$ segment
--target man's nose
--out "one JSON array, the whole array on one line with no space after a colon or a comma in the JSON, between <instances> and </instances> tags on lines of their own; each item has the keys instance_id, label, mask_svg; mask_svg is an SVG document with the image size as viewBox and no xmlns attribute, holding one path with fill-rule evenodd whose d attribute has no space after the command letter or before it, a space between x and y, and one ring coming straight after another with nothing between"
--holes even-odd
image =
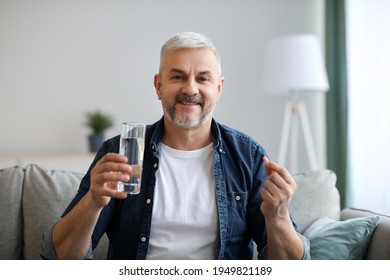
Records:
<instances>
[{"instance_id":1,"label":"man's nose","mask_svg":"<svg viewBox=\"0 0 390 280\"><path fill-rule=\"evenodd\" d=\"M182 91L182 92L190 96L191 96L195 95L199 93L199 89L197 84L195 80L191 79L189 79L183 84Z\"/></svg>"}]
</instances>

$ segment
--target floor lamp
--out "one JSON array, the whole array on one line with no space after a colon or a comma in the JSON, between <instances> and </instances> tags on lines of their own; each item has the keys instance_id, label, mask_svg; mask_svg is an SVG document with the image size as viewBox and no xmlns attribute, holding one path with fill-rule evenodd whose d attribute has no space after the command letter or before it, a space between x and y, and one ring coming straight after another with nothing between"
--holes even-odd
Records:
<instances>
[{"instance_id":1,"label":"floor lamp","mask_svg":"<svg viewBox=\"0 0 390 280\"><path fill-rule=\"evenodd\" d=\"M270 94L290 94L290 100L285 107L284 118L278 158L279 165L285 165L288 147L288 143L291 143L290 158L291 162L290 171L296 173L298 164L298 124L301 124L306 149L311 169L314 170L318 169L318 161L315 151L313 139L306 107L304 102L298 100L299 94L303 92L326 92L329 88L329 83L318 38L313 35L300 34L277 38L272 40L267 45L263 79L263 87L264 91Z\"/></svg>"}]
</instances>

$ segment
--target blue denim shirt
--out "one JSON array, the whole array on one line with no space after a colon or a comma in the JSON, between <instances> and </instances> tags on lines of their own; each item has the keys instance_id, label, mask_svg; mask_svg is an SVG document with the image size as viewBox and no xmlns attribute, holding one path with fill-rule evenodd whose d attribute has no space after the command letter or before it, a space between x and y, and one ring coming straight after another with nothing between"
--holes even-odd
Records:
<instances>
[{"instance_id":1,"label":"blue denim shirt","mask_svg":"<svg viewBox=\"0 0 390 280\"><path fill-rule=\"evenodd\" d=\"M214 164L215 188L219 221L219 241L216 259L253 259L253 246L252 239L256 243L260 258L264 257L260 252L266 253L266 229L264 217L260 210L262 199L260 191L267 177L265 171L262 158L266 153L258 143L248 136L238 131L218 123L213 119L212 124L212 132L214 139ZM156 180L155 174L159 167L159 147L164 131L164 121L162 120L146 127L145 146L141 192L137 195L129 195L125 200L111 199L109 204L103 208L92 236L92 250L96 247L102 235L106 232L110 241L107 259L145 259L147 254L151 225L154 191ZM82 180L76 196L65 211L63 216L71 210L89 190L91 169L106 153L119 151L119 135L106 141L97 154L89 170ZM305 243L305 251L308 251L308 247ZM304 241L304 237L299 235Z\"/></svg>"}]
</instances>

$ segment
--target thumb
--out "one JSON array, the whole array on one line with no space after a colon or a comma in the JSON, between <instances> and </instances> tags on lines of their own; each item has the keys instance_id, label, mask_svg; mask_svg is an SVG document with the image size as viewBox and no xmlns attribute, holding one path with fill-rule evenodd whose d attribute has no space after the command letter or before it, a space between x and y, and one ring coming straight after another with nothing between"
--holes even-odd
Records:
<instances>
[{"instance_id":1,"label":"thumb","mask_svg":"<svg viewBox=\"0 0 390 280\"><path fill-rule=\"evenodd\" d=\"M265 156L263 157L264 165L267 176L271 175L273 172L271 165L271 163L267 157Z\"/></svg>"}]
</instances>

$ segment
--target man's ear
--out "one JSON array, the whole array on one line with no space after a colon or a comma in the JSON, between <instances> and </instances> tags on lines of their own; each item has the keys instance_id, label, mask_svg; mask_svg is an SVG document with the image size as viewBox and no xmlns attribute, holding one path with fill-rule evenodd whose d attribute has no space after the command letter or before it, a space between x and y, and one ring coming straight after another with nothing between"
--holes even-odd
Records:
<instances>
[{"instance_id":1,"label":"man's ear","mask_svg":"<svg viewBox=\"0 0 390 280\"><path fill-rule=\"evenodd\" d=\"M161 84L161 79L159 74L155 74L154 77L154 85L156 92L157 95L159 100L161 100L160 94Z\"/></svg>"},{"instance_id":2,"label":"man's ear","mask_svg":"<svg viewBox=\"0 0 390 280\"><path fill-rule=\"evenodd\" d=\"M221 95L224 84L224 77L222 77L221 76L220 81L218 85L218 102Z\"/></svg>"}]
</instances>

